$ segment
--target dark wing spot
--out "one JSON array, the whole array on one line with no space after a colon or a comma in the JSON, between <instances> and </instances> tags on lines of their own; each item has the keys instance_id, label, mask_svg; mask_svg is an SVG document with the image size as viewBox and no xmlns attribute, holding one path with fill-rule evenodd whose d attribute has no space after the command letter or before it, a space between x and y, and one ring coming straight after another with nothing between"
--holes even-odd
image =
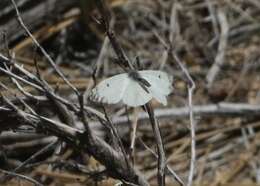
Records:
<instances>
[{"instance_id":1,"label":"dark wing spot","mask_svg":"<svg viewBox=\"0 0 260 186\"><path fill-rule=\"evenodd\" d=\"M161 75L157 76L160 78L161 78Z\"/></svg>"},{"instance_id":2,"label":"dark wing spot","mask_svg":"<svg viewBox=\"0 0 260 186\"><path fill-rule=\"evenodd\" d=\"M106 86L109 87L109 84L107 82Z\"/></svg>"}]
</instances>

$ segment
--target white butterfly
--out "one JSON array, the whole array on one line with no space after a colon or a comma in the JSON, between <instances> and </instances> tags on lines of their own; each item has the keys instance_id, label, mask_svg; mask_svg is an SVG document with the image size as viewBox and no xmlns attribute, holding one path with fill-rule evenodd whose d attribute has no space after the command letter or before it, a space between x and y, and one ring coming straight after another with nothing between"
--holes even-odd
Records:
<instances>
[{"instance_id":1,"label":"white butterfly","mask_svg":"<svg viewBox=\"0 0 260 186\"><path fill-rule=\"evenodd\" d=\"M145 70L141 71L126 73L116 75L104 80L100 83L93 89L91 91L90 96L90 100L103 103L113 104L117 103L121 101L125 104L129 106L135 107L143 105L150 101L153 98L164 105L167 105L167 101L166 96L172 92L172 85L173 77L169 75L165 72L152 70Z\"/></svg>"}]
</instances>

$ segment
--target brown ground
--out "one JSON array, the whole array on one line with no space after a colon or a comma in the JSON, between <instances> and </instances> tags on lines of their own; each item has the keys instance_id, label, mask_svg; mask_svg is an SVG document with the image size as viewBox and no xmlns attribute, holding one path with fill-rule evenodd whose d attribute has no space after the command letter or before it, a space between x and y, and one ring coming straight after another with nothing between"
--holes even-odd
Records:
<instances>
[{"instance_id":1,"label":"brown ground","mask_svg":"<svg viewBox=\"0 0 260 186\"><path fill-rule=\"evenodd\" d=\"M190 136L190 122L188 112L188 80L179 66L165 49L171 45L173 49L172 53L178 56L189 72L196 85L193 95L194 121L196 132L196 159L194 177L194 185L221 186L253 186L260 185L260 33L260 2L256 0L183 0L178 1L164 0L109 0L108 5L112 11L111 26L129 59L134 62L137 55L140 59L141 65L144 69L161 69L174 76L174 92L168 98L168 105L164 107L153 100L152 105L156 112L160 123L168 164L185 183L187 182L191 157ZM80 14L81 10L78 6L74 5L60 12L56 17L48 16L39 24L28 25L35 37L48 52L71 83L82 92L93 83L92 78L93 68L97 66L96 76L98 81L102 79L123 72L115 62L116 56L100 25L95 22L93 17L98 18L98 14L95 8L85 9L86 14ZM33 178L46 185L94 185L95 180L82 170L68 165L82 165L87 172L103 170L103 166L85 153L79 152L64 143L49 149L27 164L19 174ZM134 152L135 165L152 185L156 185L157 165L156 157L142 144L144 143L152 149L156 149L153 132L148 119L143 110L130 108L126 111L122 104L110 106L105 106L109 116L118 128L127 152L130 144L129 125L134 124L139 112L143 117L137 120L138 125L136 142ZM0 169L12 171L25 160L56 139L51 133L42 134L33 128L22 126L16 127L16 121L0 119L1 126L0 141ZM35 48L30 37L18 35L22 28L17 26L17 35L6 32L7 36L0 45L0 54L11 57L12 53L8 55L7 48L15 54L16 63L31 72L36 73L35 59L42 76L61 96L70 101L76 102L76 96L71 89L54 71L38 49L35 53ZM22 109L16 98L23 95L9 76L1 72L0 77L2 95ZM27 100L29 105L38 113L54 120L60 119L54 109L50 108L47 103L40 106ZM99 124L97 120L91 119L90 124L99 136L109 141L109 136L107 130ZM3 185L32 185L27 180L15 178L6 181ZM114 185L117 181L103 176L97 185ZM22 83L24 90L36 96L40 93L32 87ZM169 174L166 179L167 185L178 185ZM81 121L76 120L74 128L82 127ZM0 32L7 27L3 21L0 25ZM15 14L10 14L7 20L16 19ZM101 109L92 103L86 103L91 107ZM2 100L1 107L6 105ZM130 122L126 118L130 115ZM4 84L8 89L2 88ZM87 17L91 13L92 18Z\"/></svg>"}]
</instances>

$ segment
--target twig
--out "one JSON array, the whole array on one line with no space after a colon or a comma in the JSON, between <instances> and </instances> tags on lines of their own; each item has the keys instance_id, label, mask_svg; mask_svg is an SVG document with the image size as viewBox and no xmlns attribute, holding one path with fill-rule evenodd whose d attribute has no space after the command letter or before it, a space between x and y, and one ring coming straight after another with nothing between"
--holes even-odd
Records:
<instances>
[{"instance_id":1,"label":"twig","mask_svg":"<svg viewBox=\"0 0 260 186\"><path fill-rule=\"evenodd\" d=\"M104 107L105 118L106 116L108 126L110 130L111 130L114 136L116 141L115 140L116 144L115 145L119 148L122 153L123 156L126 164L129 168L130 164L129 159L128 160L127 154L125 150L121 139L120 138L119 133L118 135L118 131L117 129L111 121Z\"/></svg>"},{"instance_id":2,"label":"twig","mask_svg":"<svg viewBox=\"0 0 260 186\"><path fill-rule=\"evenodd\" d=\"M249 134L248 136L247 132L249 128L248 127L246 128L241 128L242 138L244 142L244 144L247 150L250 152L251 149L250 148ZM258 166L256 161L252 158L252 160L250 160L249 164L255 175L255 179L258 180L259 180L259 166ZM250 137L252 137L251 135Z\"/></svg>"},{"instance_id":3,"label":"twig","mask_svg":"<svg viewBox=\"0 0 260 186\"><path fill-rule=\"evenodd\" d=\"M138 115L139 110L138 108L134 109L134 115L133 113L134 118L133 121L132 119L130 123L129 114L126 109L128 120L131 126L130 125L131 129L131 134L130 132L131 136L130 134L131 139L130 152L130 154L133 164L135 163L135 148L136 134L138 122Z\"/></svg>"},{"instance_id":4,"label":"twig","mask_svg":"<svg viewBox=\"0 0 260 186\"><path fill-rule=\"evenodd\" d=\"M109 42L108 37L105 37L104 42L103 40L103 44L99 53L99 54L96 64L95 62L96 68L96 70L94 75L95 75L96 78L99 73L104 60L105 56L106 55Z\"/></svg>"},{"instance_id":5,"label":"twig","mask_svg":"<svg viewBox=\"0 0 260 186\"><path fill-rule=\"evenodd\" d=\"M44 153L48 150L54 145L57 143L57 140L47 145L38 151L26 160L23 162L17 167L12 171L12 173L16 173L17 172L22 168L27 165L27 164L33 160L38 156ZM11 178L11 176L15 176L16 175L11 175L9 176L4 177L6 176L4 176L0 177L0 180L5 180Z\"/></svg>"},{"instance_id":6,"label":"twig","mask_svg":"<svg viewBox=\"0 0 260 186\"><path fill-rule=\"evenodd\" d=\"M134 69L134 68L131 62L129 61L117 39L115 36L114 32L111 30L110 25L110 20L111 16L107 6L105 6L105 1L101 0L97 0L96 3L97 7L100 12L102 16L101 22L108 37L115 52L117 56L120 63L119 65L123 65L120 67L130 67L130 69Z\"/></svg>"},{"instance_id":7,"label":"twig","mask_svg":"<svg viewBox=\"0 0 260 186\"><path fill-rule=\"evenodd\" d=\"M79 93L75 86L71 84L61 71L59 69L56 65L55 63L49 55L45 50L39 43L31 33L26 26L23 21L20 15L20 13L16 4L14 0L11 0L12 3L15 9L18 21L25 31L33 41L43 54L47 59L48 61L58 74L64 81L64 82L68 84L76 94L77 95L79 95Z\"/></svg>"},{"instance_id":8,"label":"twig","mask_svg":"<svg viewBox=\"0 0 260 186\"><path fill-rule=\"evenodd\" d=\"M218 9L217 16L219 20L219 23L221 27L220 39L219 40L218 52L216 56L214 64L213 64L208 73L206 77L207 82L207 86L208 90L212 86L215 79L220 70L221 66L224 62L225 52L227 45L228 33L229 29L227 19L224 12L220 9Z\"/></svg>"},{"instance_id":9,"label":"twig","mask_svg":"<svg viewBox=\"0 0 260 186\"><path fill-rule=\"evenodd\" d=\"M97 7L102 16L102 26L103 26L115 52L119 60L122 67L124 66L129 68L133 70L135 68L132 64L127 58L120 44L112 31L111 29L110 31L109 20L110 16L108 8L104 3L103 0L98 0L97 3ZM154 133L157 146L158 154L158 176L157 174L158 182L159 186L164 186L165 184L165 175L166 159L162 140L158 122L157 121L154 114L154 110L153 109L149 103L147 103L144 107L148 113L151 125L152 125L153 131Z\"/></svg>"},{"instance_id":10,"label":"twig","mask_svg":"<svg viewBox=\"0 0 260 186\"><path fill-rule=\"evenodd\" d=\"M15 78L15 79L20 81L26 84L31 86L41 92L45 93L45 90L41 81L33 74L22 67L15 63L12 63L10 59L2 55L0 55L0 59L1 57L3 61L0 61L0 62L5 63L8 65L11 64L16 69L27 77L27 79L26 79L15 74L1 67L0 66L0 71L11 77ZM52 96L59 101L65 105L71 110L74 112L78 112L79 110L79 106L75 103L70 102L66 99L65 99L60 96L56 94L52 93L53 94ZM105 121L106 120L104 115L100 112L96 110L93 108L86 106L84 106L85 111L89 112L93 114L99 118ZM34 83L37 82L38 84ZM41 99L37 100L40 101L40 100Z\"/></svg>"},{"instance_id":11,"label":"twig","mask_svg":"<svg viewBox=\"0 0 260 186\"><path fill-rule=\"evenodd\" d=\"M165 174L166 162L166 158L165 154L164 147L158 122L155 116L153 108L151 107L149 103L148 102L145 106L145 108L149 116L150 121L155 137L157 147L158 155L158 176L157 174L158 182L159 186L164 186L165 184Z\"/></svg>"},{"instance_id":12,"label":"twig","mask_svg":"<svg viewBox=\"0 0 260 186\"><path fill-rule=\"evenodd\" d=\"M213 3L211 2L213 1L207 0L206 1L207 7L210 14L210 18L209 18L212 23L212 27L216 38L217 37L219 36L219 31L217 25L217 19Z\"/></svg>"},{"instance_id":13,"label":"twig","mask_svg":"<svg viewBox=\"0 0 260 186\"><path fill-rule=\"evenodd\" d=\"M69 143L74 145L77 149L81 150L85 150L96 158L101 163L106 166L108 175L114 178L121 179L124 181L133 183L137 185L144 186L149 186L149 185L142 175L131 166L126 166L121 154L115 150L103 140L94 134L91 129L86 127L85 131L70 127L60 122L54 121L48 118L42 116L30 114L26 113L13 105L14 106L10 105L10 107L17 111L17 121L21 121L23 125L25 124L32 125L40 127L44 129L53 135L58 136L65 141ZM21 125L21 123L17 122L16 125ZM83 104L80 108L84 108ZM44 120L44 126L42 123ZM5 101L8 102L8 100Z\"/></svg>"},{"instance_id":14,"label":"twig","mask_svg":"<svg viewBox=\"0 0 260 186\"><path fill-rule=\"evenodd\" d=\"M1 169L0 168L0 172L4 173L5 174L12 175L10 176L15 176L28 181L37 186L44 186L44 185L33 179L29 177L19 174L8 171Z\"/></svg>"},{"instance_id":15,"label":"twig","mask_svg":"<svg viewBox=\"0 0 260 186\"><path fill-rule=\"evenodd\" d=\"M215 117L219 116L226 117L237 117L241 116L246 117L258 116L260 113L260 107L259 105L255 105L243 103L238 103L224 102L222 103L217 104L199 105L193 105L192 109L195 117L206 117L204 116L211 117L209 116ZM183 118L189 116L189 108L187 105L186 107L174 108L169 108L155 109L155 114L156 118L163 119L176 119ZM128 120L127 116L121 116L119 117L114 117L112 118L112 122L116 124L124 124L128 123ZM149 118L146 112L139 112L138 115L138 119L141 124L141 121L146 120ZM135 116L130 114L129 119L133 120ZM96 122L93 122L93 126L94 124Z\"/></svg>"},{"instance_id":16,"label":"twig","mask_svg":"<svg viewBox=\"0 0 260 186\"><path fill-rule=\"evenodd\" d=\"M193 91L194 91L196 87L195 83L190 75L188 71L183 65L177 56L178 55L172 54L174 58L188 79L189 80L188 91L188 95L189 111L190 125L191 143L191 157L189 174L187 186L192 186L193 182L194 173L196 158L196 146L195 131L195 127L193 115L193 102L192 104Z\"/></svg>"},{"instance_id":17,"label":"twig","mask_svg":"<svg viewBox=\"0 0 260 186\"><path fill-rule=\"evenodd\" d=\"M173 169L167 164L166 167L168 170L170 172L180 185L184 186L185 185L181 178L177 175ZM158 160L158 155L150 148L140 139L139 139L144 147L150 152L152 153L150 154L153 154Z\"/></svg>"},{"instance_id":18,"label":"twig","mask_svg":"<svg viewBox=\"0 0 260 186\"><path fill-rule=\"evenodd\" d=\"M178 12L180 8L180 6L179 2L176 1L176 2L173 1L171 9L170 22L170 28L171 32L169 34L169 38L168 38L171 43L177 42L177 38L178 40L180 37L180 25L178 17Z\"/></svg>"}]
</instances>

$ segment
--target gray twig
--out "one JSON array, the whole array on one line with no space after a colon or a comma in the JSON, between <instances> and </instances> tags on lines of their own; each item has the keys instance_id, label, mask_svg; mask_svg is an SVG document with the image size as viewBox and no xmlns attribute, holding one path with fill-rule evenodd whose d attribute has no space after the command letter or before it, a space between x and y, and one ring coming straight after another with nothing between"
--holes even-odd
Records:
<instances>
[{"instance_id":1,"label":"gray twig","mask_svg":"<svg viewBox=\"0 0 260 186\"><path fill-rule=\"evenodd\" d=\"M109 21L110 16L108 8L104 3L102 0L98 0L100 1L97 1L97 5L98 9L102 16L102 25L104 28L114 50L119 60L122 67L127 67L131 69L134 69L134 67L125 54L124 51L121 46L114 34L109 25L110 19ZM149 116L150 122L152 126L157 146L158 154L158 172L157 176L158 180L158 184L161 186L165 186L165 175L166 159L162 140L161 133L159 128L159 124L156 118L155 119L154 111L150 104L148 102L144 107L146 110Z\"/></svg>"},{"instance_id":2,"label":"gray twig","mask_svg":"<svg viewBox=\"0 0 260 186\"><path fill-rule=\"evenodd\" d=\"M177 175L173 169L167 164L166 167L169 172L170 172L180 185L184 186L185 185L181 178ZM150 152L152 152L150 153L154 155L152 156L155 156L158 160L158 155L150 148L140 139L141 142L146 149Z\"/></svg>"},{"instance_id":3,"label":"gray twig","mask_svg":"<svg viewBox=\"0 0 260 186\"><path fill-rule=\"evenodd\" d=\"M234 116L234 117L239 116L249 117L256 116L260 114L260 107L259 105L255 105L243 103L238 103L225 102L217 104L199 105L193 105L192 110L195 117L203 117L208 116L206 117L212 116L216 117L217 116L227 117ZM155 114L156 118L163 119L176 119L183 118L189 116L189 108L190 107L186 106L185 107L173 108L169 108L155 109ZM112 123L121 124L129 122L127 116L121 116L119 117L113 117L112 119ZM138 118L139 122L146 120L149 118L146 112L139 112L138 114ZM129 117L130 120L133 120L135 116L131 115Z\"/></svg>"},{"instance_id":4,"label":"gray twig","mask_svg":"<svg viewBox=\"0 0 260 186\"><path fill-rule=\"evenodd\" d=\"M181 68L184 73L188 79L189 80L188 91L188 99L189 107L188 105L189 111L190 125L191 143L191 157L189 174L187 186L192 186L193 182L194 172L195 168L196 154L196 146L195 131L195 127L193 115L193 101L192 103L193 91L194 91L196 87L195 83L190 75L188 71L181 62L177 56L178 55L173 54L173 56L176 61Z\"/></svg>"},{"instance_id":5,"label":"gray twig","mask_svg":"<svg viewBox=\"0 0 260 186\"><path fill-rule=\"evenodd\" d=\"M165 169L167 164L166 163L166 158L165 154L164 147L158 122L154 113L154 109L151 107L149 103L148 102L145 106L145 108L149 116L150 121L155 137L157 147L158 159L158 175L157 173L158 182L159 186L164 186L165 184Z\"/></svg>"},{"instance_id":6,"label":"gray twig","mask_svg":"<svg viewBox=\"0 0 260 186\"><path fill-rule=\"evenodd\" d=\"M28 181L32 183L37 186L44 186L44 185L33 179L27 176L26 176L12 172L1 169L0 168L0 172L2 172L2 173L10 175L15 176Z\"/></svg>"},{"instance_id":7,"label":"gray twig","mask_svg":"<svg viewBox=\"0 0 260 186\"><path fill-rule=\"evenodd\" d=\"M221 29L220 37L219 41L218 52L215 58L215 62L214 63L210 69L206 77L207 83L207 88L211 88L211 87L217 76L220 70L221 66L224 62L225 52L227 46L228 34L229 29L228 24L228 22L224 12L220 9L218 9L217 14L217 15Z\"/></svg>"},{"instance_id":8,"label":"gray twig","mask_svg":"<svg viewBox=\"0 0 260 186\"><path fill-rule=\"evenodd\" d=\"M45 50L39 43L35 38L33 35L26 26L23 21L20 15L20 13L16 4L14 0L11 0L12 3L15 9L18 21L22 27L29 36L40 50L47 59L48 61L58 74L64 81L64 82L68 84L77 95L79 95L78 91L75 86L70 83L69 81L60 70L56 65L55 63L49 55Z\"/></svg>"}]
</instances>

